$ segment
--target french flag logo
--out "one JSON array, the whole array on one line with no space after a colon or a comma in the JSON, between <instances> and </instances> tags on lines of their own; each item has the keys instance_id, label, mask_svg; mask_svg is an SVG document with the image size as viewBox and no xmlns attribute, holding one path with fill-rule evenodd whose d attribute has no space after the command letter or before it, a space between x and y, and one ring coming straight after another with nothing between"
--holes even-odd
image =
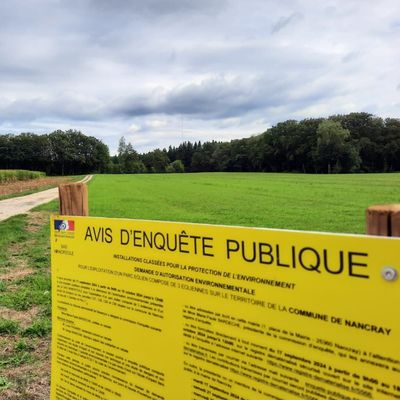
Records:
<instances>
[{"instance_id":1,"label":"french flag logo","mask_svg":"<svg viewBox=\"0 0 400 400\"><path fill-rule=\"evenodd\" d=\"M54 223L54 228L55 230L64 231L74 231L75 225L74 221L70 220L55 220Z\"/></svg>"}]
</instances>

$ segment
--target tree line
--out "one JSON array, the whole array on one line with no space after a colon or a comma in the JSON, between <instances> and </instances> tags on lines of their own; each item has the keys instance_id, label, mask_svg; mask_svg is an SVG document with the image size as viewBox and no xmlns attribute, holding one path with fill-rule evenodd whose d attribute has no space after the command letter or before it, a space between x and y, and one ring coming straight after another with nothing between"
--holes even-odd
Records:
<instances>
[{"instance_id":1,"label":"tree line","mask_svg":"<svg viewBox=\"0 0 400 400\"><path fill-rule=\"evenodd\" d=\"M335 115L328 118L315 118L298 121L292 120L281 122L259 135L227 142L215 142L195 143L185 142L177 147L170 147L166 152L170 161L178 159L183 161L185 170L191 172L210 171L232 171L328 173L373 172L385 172L400 171L400 119L389 118L383 119L367 113L352 113L345 115Z\"/></svg>"},{"instance_id":2,"label":"tree line","mask_svg":"<svg viewBox=\"0 0 400 400\"><path fill-rule=\"evenodd\" d=\"M18 168L44 171L48 174L77 174L93 172L104 173L153 173L176 172L292 172L315 173L382 172L400 171L400 119L390 118L383 119L368 113L352 113L345 115L334 115L328 118L312 118L299 121L289 120L277 124L261 134L228 142L209 141L203 143L186 141L177 146L171 146L167 149L157 149L140 155L123 137L119 140L118 153L110 157L108 147L96 138L86 136L77 131L56 131L47 135L36 135L29 133L0 136L0 168Z\"/></svg>"},{"instance_id":3,"label":"tree line","mask_svg":"<svg viewBox=\"0 0 400 400\"><path fill-rule=\"evenodd\" d=\"M126 143L125 139L123 136L119 142L118 151L117 155L111 157L108 169L108 173L158 173L171 172L180 173L185 171L184 165L180 159L175 159L171 161L166 150L156 149L150 152L139 154L133 147L131 143Z\"/></svg>"},{"instance_id":4,"label":"tree line","mask_svg":"<svg viewBox=\"0 0 400 400\"><path fill-rule=\"evenodd\" d=\"M66 175L83 174L93 172L106 172L110 158L108 147L99 140L93 137L87 136L78 131L72 130L64 131L58 130L48 134L38 135L31 133L22 133L18 135L0 135L0 169L24 169L42 171L49 175Z\"/></svg>"}]
</instances>

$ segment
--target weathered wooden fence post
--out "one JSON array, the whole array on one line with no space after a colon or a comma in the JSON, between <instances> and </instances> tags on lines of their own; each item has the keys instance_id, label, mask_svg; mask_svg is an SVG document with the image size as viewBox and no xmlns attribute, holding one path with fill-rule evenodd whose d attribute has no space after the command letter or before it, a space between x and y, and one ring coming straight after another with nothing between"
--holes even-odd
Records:
<instances>
[{"instance_id":1,"label":"weathered wooden fence post","mask_svg":"<svg viewBox=\"0 0 400 400\"><path fill-rule=\"evenodd\" d=\"M59 185L60 215L82 216L89 216L88 201L88 192L87 187L85 183L72 183L70 184L65 184Z\"/></svg>"},{"instance_id":2,"label":"weathered wooden fence post","mask_svg":"<svg viewBox=\"0 0 400 400\"><path fill-rule=\"evenodd\" d=\"M392 205L376 205L368 207L366 211L366 234L370 235L387 236L400 237L400 204L394 204Z\"/></svg>"}]
</instances>

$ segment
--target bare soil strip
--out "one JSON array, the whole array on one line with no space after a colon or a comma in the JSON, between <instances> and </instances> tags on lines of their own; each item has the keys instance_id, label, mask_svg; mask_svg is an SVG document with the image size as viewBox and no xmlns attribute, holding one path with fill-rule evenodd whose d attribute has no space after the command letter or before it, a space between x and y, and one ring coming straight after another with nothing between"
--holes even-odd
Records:
<instances>
[{"instance_id":1,"label":"bare soil strip","mask_svg":"<svg viewBox=\"0 0 400 400\"><path fill-rule=\"evenodd\" d=\"M0 318L12 320L18 322L21 328L25 328L31 324L38 313L40 307L34 306L30 310L22 311L18 311L4 307L0 306Z\"/></svg>"},{"instance_id":2,"label":"bare soil strip","mask_svg":"<svg viewBox=\"0 0 400 400\"><path fill-rule=\"evenodd\" d=\"M5 195L13 194L26 191L39 189L44 187L53 186L58 186L59 184L66 183L71 181L71 177L45 177L41 178L27 181L19 181L8 183L0 184L0 196Z\"/></svg>"}]
</instances>

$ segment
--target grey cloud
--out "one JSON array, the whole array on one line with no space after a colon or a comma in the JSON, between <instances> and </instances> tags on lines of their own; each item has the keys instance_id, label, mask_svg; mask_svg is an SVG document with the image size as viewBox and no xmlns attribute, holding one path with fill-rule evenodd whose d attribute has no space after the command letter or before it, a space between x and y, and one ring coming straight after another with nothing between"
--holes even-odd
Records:
<instances>
[{"instance_id":1,"label":"grey cloud","mask_svg":"<svg viewBox=\"0 0 400 400\"><path fill-rule=\"evenodd\" d=\"M7 62L2 62L0 65L0 75L2 79L6 81L6 80L11 81L14 79L23 80L35 78L40 76L41 72L37 68L31 67L28 65L25 66L21 65L17 65Z\"/></svg>"},{"instance_id":2,"label":"grey cloud","mask_svg":"<svg viewBox=\"0 0 400 400\"><path fill-rule=\"evenodd\" d=\"M238 111L245 112L253 108L257 108L257 100L254 95L254 90L251 85L238 79L229 82L224 79L215 78L203 81L199 84L192 84L172 90L166 97L164 106L166 113L177 114L201 115L207 118L223 117L236 114Z\"/></svg>"},{"instance_id":3,"label":"grey cloud","mask_svg":"<svg viewBox=\"0 0 400 400\"><path fill-rule=\"evenodd\" d=\"M86 3L94 10L113 14L117 13L122 14L127 13L132 14L157 15L162 15L178 13L205 12L210 12L219 10L226 4L226 0L204 0L200 1L186 0L115 0L90 0Z\"/></svg>"},{"instance_id":4,"label":"grey cloud","mask_svg":"<svg viewBox=\"0 0 400 400\"><path fill-rule=\"evenodd\" d=\"M308 71L312 70L316 74L325 69L329 61L322 55L317 54L310 49L296 48L281 48L271 43L248 43L232 44L228 46L205 46L201 48L191 49L181 52L179 57L181 62L186 66L189 71L198 71L202 72L217 71L224 72L227 68L235 74L247 76L253 74L259 75L268 72L272 74L280 74L283 70L287 74L293 71Z\"/></svg>"},{"instance_id":5,"label":"grey cloud","mask_svg":"<svg viewBox=\"0 0 400 400\"><path fill-rule=\"evenodd\" d=\"M238 79L231 81L221 78L211 78L198 83L193 83L176 87L166 92L162 95L151 98L136 98L123 100L121 104L114 109L115 114L121 114L127 116L136 116L154 114L182 115L197 116L204 119L221 118L234 115L239 112L246 112L252 109L257 108L263 103L260 98L259 90L254 88L251 82L245 82Z\"/></svg>"},{"instance_id":6,"label":"grey cloud","mask_svg":"<svg viewBox=\"0 0 400 400\"><path fill-rule=\"evenodd\" d=\"M339 89L335 86L335 82L312 84L312 77L301 76L289 77L277 79L265 76L247 80L239 78L229 80L222 77L216 77L199 82L176 87L157 98L145 98L125 99L113 109L113 115L123 115L127 117L155 114L180 115L194 116L205 120L210 119L220 119L242 115L260 110L281 106L294 108L302 104L306 105L324 98L339 94ZM299 80L304 80L303 89L299 90ZM292 91L295 86L297 91Z\"/></svg>"},{"instance_id":7,"label":"grey cloud","mask_svg":"<svg viewBox=\"0 0 400 400\"><path fill-rule=\"evenodd\" d=\"M342 62L345 63L351 62L355 60L360 56L360 52L358 51L352 51L342 57Z\"/></svg>"},{"instance_id":8,"label":"grey cloud","mask_svg":"<svg viewBox=\"0 0 400 400\"><path fill-rule=\"evenodd\" d=\"M105 114L106 110L105 105L90 99L81 99L59 94L58 96L50 98L34 98L20 99L8 102L3 99L0 103L0 115L2 120L31 122L40 119L52 118L58 120L82 121L87 120L96 120L102 118Z\"/></svg>"},{"instance_id":9,"label":"grey cloud","mask_svg":"<svg viewBox=\"0 0 400 400\"><path fill-rule=\"evenodd\" d=\"M62 118L74 121L89 120L93 121L114 118L131 118L158 114L171 115L182 115L199 118L204 120L219 119L241 116L261 110L265 112L270 108L283 107L288 110L337 95L340 91L333 81L317 83L313 77L313 71L299 75L288 76L262 75L256 78L246 79L239 77L229 79L223 76L218 76L197 82L176 86L169 90L159 89L132 96L120 96L114 99L95 98L87 96L76 96L72 94L59 93L45 98L35 98L18 100L8 103L0 102L0 112L3 117L10 120L23 120L28 121L43 118Z\"/></svg>"},{"instance_id":10,"label":"grey cloud","mask_svg":"<svg viewBox=\"0 0 400 400\"><path fill-rule=\"evenodd\" d=\"M282 30L289 25L301 19L303 15L297 12L295 12L285 17L281 17L273 26L271 30L272 35L273 34L277 33Z\"/></svg>"},{"instance_id":11,"label":"grey cloud","mask_svg":"<svg viewBox=\"0 0 400 400\"><path fill-rule=\"evenodd\" d=\"M400 62L397 50L400 2L393 0L359 2L331 0L319 4L311 0L203 0L2 0L0 6L0 126L22 126L24 131L44 120L52 126L89 126L101 134L118 135L138 120L144 123L155 115L165 115L169 121L182 117L202 128L195 132L217 129L223 119L232 118L249 121L264 118L269 122L283 120L294 115L302 118L326 109L331 113L374 107L383 115L394 114L400 88L396 66ZM239 127L246 133L250 123ZM373 98L376 104L367 104L367 98ZM153 127L152 134L165 128Z\"/></svg>"}]
</instances>

